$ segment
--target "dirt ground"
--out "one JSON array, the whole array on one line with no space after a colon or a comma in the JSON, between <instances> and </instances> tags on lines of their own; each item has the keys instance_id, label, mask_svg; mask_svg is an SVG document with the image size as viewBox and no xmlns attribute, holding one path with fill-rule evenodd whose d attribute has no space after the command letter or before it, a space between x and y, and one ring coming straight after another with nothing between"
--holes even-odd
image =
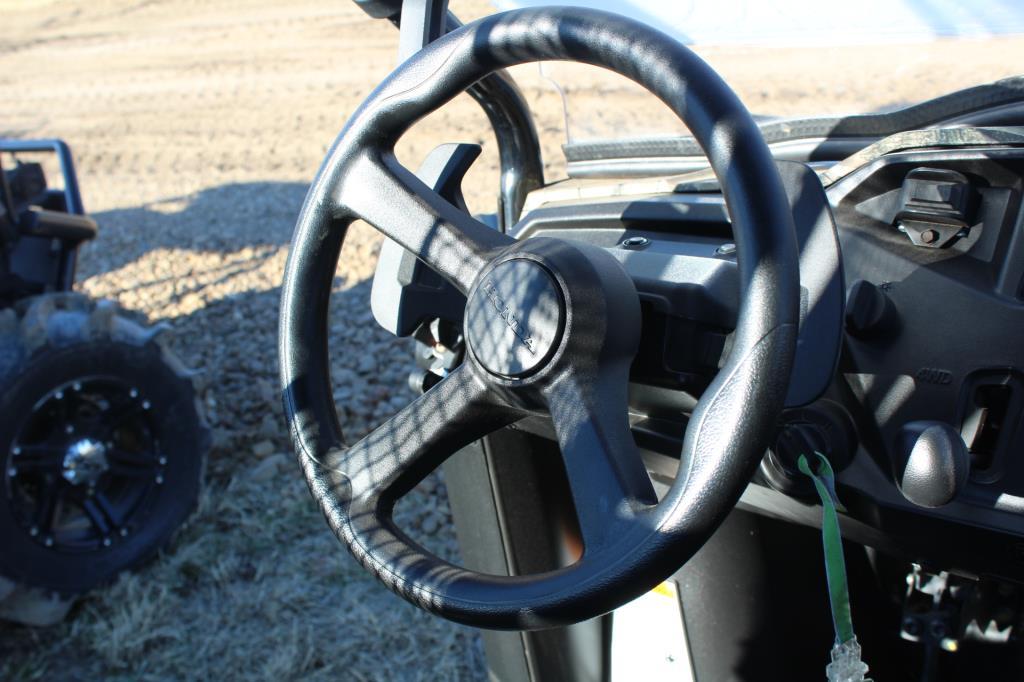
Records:
<instances>
[{"instance_id":1,"label":"dirt ground","mask_svg":"<svg viewBox=\"0 0 1024 682\"><path fill-rule=\"evenodd\" d=\"M347 115L394 66L398 33L387 23L370 20L347 0L0 1L0 137L63 137L75 151L85 204L101 226L100 238L81 253L79 288L171 325L170 342L187 364L202 371L203 397L215 436L201 508L172 546L152 564L81 601L65 624L44 631L0 624L0 679L482 679L484 668L475 632L431 618L400 601L363 573L331 536L305 489L290 453L277 395L276 324L279 287L292 227L310 179ZM886 110L965 86L1015 74L1024 57L1024 37L988 40L810 50L735 47L698 49L755 112L773 115ZM365 228L355 229L345 247L333 304L332 376L344 426L352 436L362 434L412 399L404 381L411 364L410 347L375 327L366 298L380 240ZM678 126L622 79L560 65L551 69L567 85L575 137L678 130ZM416 126L398 152L411 168L441 141L479 142L486 150L466 181L466 196L473 211L493 211L498 159L484 116L470 99L463 97ZM535 112L550 180L563 173L560 145L566 140L560 95L534 66L514 70ZM400 508L400 524L447 556L457 556L443 484L430 479ZM451 0L452 9L466 21L492 11L484 0Z\"/></svg>"}]
</instances>

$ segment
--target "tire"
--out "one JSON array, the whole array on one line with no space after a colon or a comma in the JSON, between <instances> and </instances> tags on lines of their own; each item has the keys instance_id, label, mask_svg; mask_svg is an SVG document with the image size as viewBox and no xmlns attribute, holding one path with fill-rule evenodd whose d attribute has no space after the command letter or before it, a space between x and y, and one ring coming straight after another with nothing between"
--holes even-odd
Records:
<instances>
[{"instance_id":1,"label":"tire","mask_svg":"<svg viewBox=\"0 0 1024 682\"><path fill-rule=\"evenodd\" d=\"M42 588L68 597L83 593L152 558L196 506L210 437L189 372L156 338L159 329L145 327L127 318L114 304L71 293L36 296L0 313L0 472L0 574L23 586Z\"/></svg>"}]
</instances>

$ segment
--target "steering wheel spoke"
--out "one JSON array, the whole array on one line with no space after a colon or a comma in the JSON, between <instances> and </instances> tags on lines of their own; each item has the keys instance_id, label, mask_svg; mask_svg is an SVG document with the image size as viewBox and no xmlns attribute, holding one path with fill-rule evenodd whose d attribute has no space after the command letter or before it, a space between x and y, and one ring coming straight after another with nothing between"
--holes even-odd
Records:
<instances>
[{"instance_id":1,"label":"steering wheel spoke","mask_svg":"<svg viewBox=\"0 0 1024 682\"><path fill-rule=\"evenodd\" d=\"M329 466L343 472L350 481L354 503L361 507L388 505L404 495L460 448L520 418L519 412L499 402L469 366L463 365L454 370L450 375L365 437L345 450L332 454Z\"/></svg>"},{"instance_id":2,"label":"steering wheel spoke","mask_svg":"<svg viewBox=\"0 0 1024 682\"><path fill-rule=\"evenodd\" d=\"M603 376L590 380L571 373L562 377L550 386L545 395L563 457L586 553L594 552L615 539L622 527L632 522L635 514L642 507L656 503L654 491L629 429L626 396L626 377Z\"/></svg>"},{"instance_id":3,"label":"steering wheel spoke","mask_svg":"<svg viewBox=\"0 0 1024 682\"><path fill-rule=\"evenodd\" d=\"M354 172L360 181L346 183L338 200L341 205L411 252L464 293L468 292L476 276L499 250L513 243L514 239L485 225L444 199L409 170L402 166L391 153L379 155L365 154L354 160Z\"/></svg>"}]
</instances>

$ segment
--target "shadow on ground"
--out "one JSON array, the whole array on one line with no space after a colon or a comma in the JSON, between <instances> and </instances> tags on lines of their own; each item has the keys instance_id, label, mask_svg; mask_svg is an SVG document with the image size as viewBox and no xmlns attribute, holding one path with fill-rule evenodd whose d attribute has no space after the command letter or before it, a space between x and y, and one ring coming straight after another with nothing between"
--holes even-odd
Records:
<instances>
[{"instance_id":1,"label":"shadow on ground","mask_svg":"<svg viewBox=\"0 0 1024 682\"><path fill-rule=\"evenodd\" d=\"M92 213L100 226L98 239L86 247L87 251L80 262L80 280L98 274L115 270L134 262L155 249L189 249L195 251L235 252L246 246L282 246L289 242L294 224L307 191L307 185L300 183L261 182L227 184L204 190L192 195L173 197L136 207Z\"/></svg>"},{"instance_id":2,"label":"shadow on ground","mask_svg":"<svg viewBox=\"0 0 1024 682\"><path fill-rule=\"evenodd\" d=\"M215 436L200 507L169 549L148 566L86 596L62 625L42 631L0 623L0 678L5 679L224 679L241 677L268 679L479 679L482 668L480 644L472 630L438 620L396 598L361 569L333 537L306 489L289 444L278 390L277 327L280 286L289 238L307 188L299 183L253 183L223 185L196 194L92 215L100 225L99 238L81 255L79 286L94 297L112 298L171 327L166 339L185 364L200 371L201 399ZM347 438L359 437L412 400L405 381L414 362L408 340L395 339L373 322L368 293L377 244L367 229L353 231L334 284L330 317L331 376ZM444 487L434 478L413 492L401 526L451 559L457 556Z\"/></svg>"}]
</instances>

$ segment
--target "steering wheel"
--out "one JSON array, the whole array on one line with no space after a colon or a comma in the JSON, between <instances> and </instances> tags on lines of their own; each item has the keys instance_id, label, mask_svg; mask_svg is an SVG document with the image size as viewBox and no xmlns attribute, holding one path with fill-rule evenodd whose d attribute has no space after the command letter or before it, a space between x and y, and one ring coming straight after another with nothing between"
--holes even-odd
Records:
<instances>
[{"instance_id":1,"label":"steering wheel","mask_svg":"<svg viewBox=\"0 0 1024 682\"><path fill-rule=\"evenodd\" d=\"M415 605L457 622L488 628L532 629L573 623L608 612L652 588L697 552L736 503L763 455L783 403L794 358L798 319L798 257L792 217L776 167L755 123L737 97L709 66L677 41L636 21L596 10L547 8L510 11L473 22L435 41L397 68L361 105L338 136L309 191L294 234L284 280L280 325L280 356L283 397L292 439L309 486L336 537L386 586ZM600 66L626 76L654 93L681 118L705 151L723 189L732 222L740 272L741 300L731 351L689 418L677 479L659 503L628 425L627 384L640 333L640 306L633 282L618 261L605 250L578 242L548 238L516 240L485 225L448 203L395 160L394 143L416 122L489 73L511 65L541 60L569 60ZM345 447L332 396L327 345L328 298L346 228L361 218L411 252L468 296L463 328L468 350L464 362L434 387L359 442ZM393 504L458 449L525 416L549 412L560 445L584 544L582 556L569 567L544 573L509 577L477 573L448 563L411 540L392 521Z\"/></svg>"}]
</instances>

